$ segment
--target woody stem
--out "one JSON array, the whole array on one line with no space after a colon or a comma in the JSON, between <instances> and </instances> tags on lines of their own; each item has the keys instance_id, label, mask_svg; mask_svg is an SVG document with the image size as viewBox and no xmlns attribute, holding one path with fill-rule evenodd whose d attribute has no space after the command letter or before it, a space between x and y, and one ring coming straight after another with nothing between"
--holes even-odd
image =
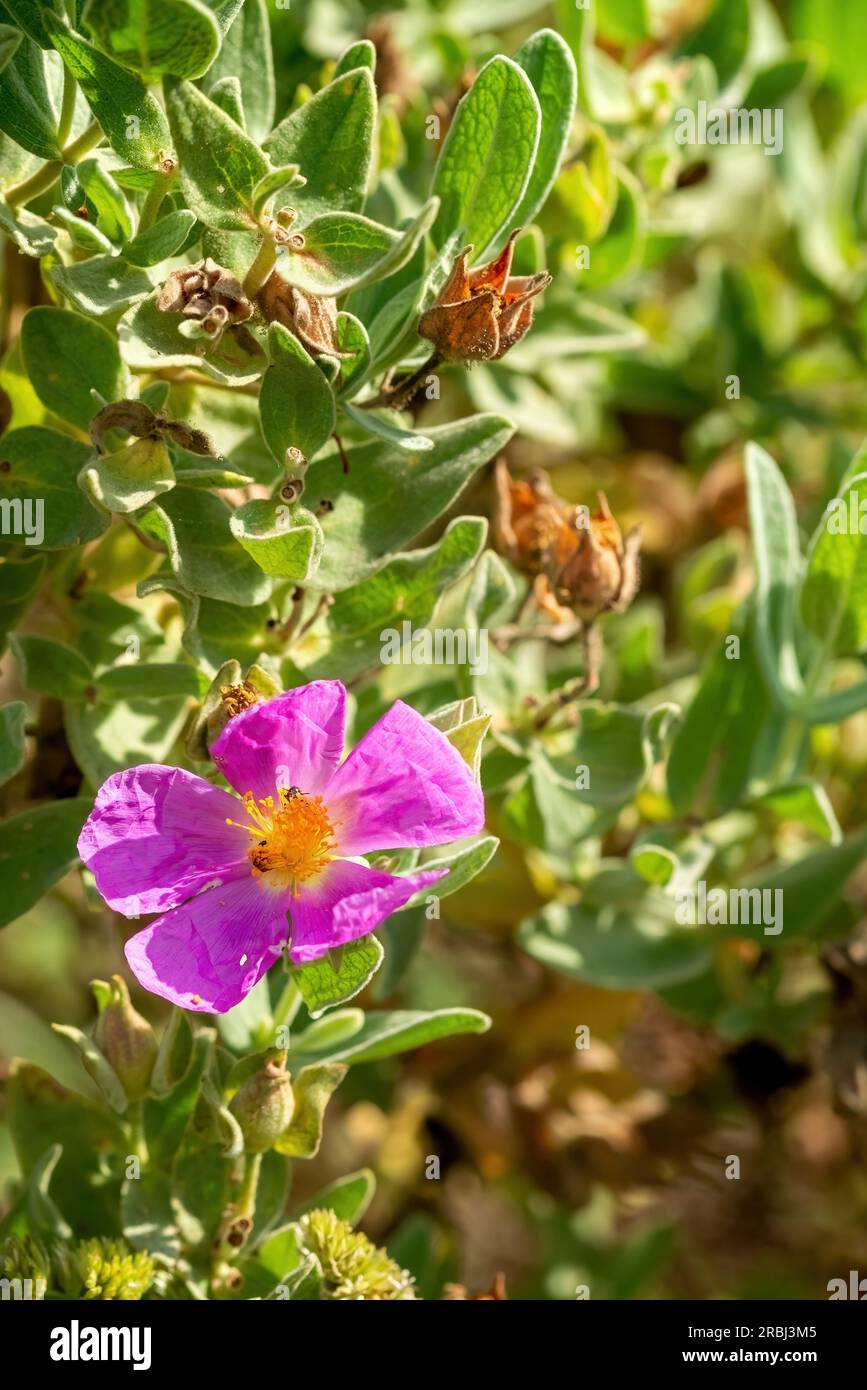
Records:
<instances>
[{"instance_id":1,"label":"woody stem","mask_svg":"<svg viewBox=\"0 0 867 1390\"><path fill-rule=\"evenodd\" d=\"M585 695L592 694L598 688L602 653L601 632L593 623L584 625L581 634L581 640L584 668L583 675L565 684L547 701L539 708L534 721L534 728L538 730L544 728L553 716L567 706Z\"/></svg>"},{"instance_id":2,"label":"woody stem","mask_svg":"<svg viewBox=\"0 0 867 1390\"><path fill-rule=\"evenodd\" d=\"M426 376L436 368L442 360L439 352L435 351L420 368L392 390L386 391L381 391L379 396L367 404L371 406L384 404L394 409L403 409L412 400L423 383Z\"/></svg>"}]
</instances>

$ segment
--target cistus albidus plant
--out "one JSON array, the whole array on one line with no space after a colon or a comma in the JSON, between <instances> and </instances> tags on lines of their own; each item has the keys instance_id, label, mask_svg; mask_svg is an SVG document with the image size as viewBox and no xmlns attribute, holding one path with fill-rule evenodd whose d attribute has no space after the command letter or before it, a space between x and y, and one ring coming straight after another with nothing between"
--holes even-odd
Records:
<instances>
[{"instance_id":1,"label":"cistus albidus plant","mask_svg":"<svg viewBox=\"0 0 867 1390\"><path fill-rule=\"evenodd\" d=\"M580 1273L594 1297L739 1296L755 1210L724 1187L736 1236L709 1289L689 1197L696 1167L716 1215L715 1157L734 1114L740 1142L815 1153L811 1114L843 1153L864 1095L857 1063L862 1020L860 745L865 627L863 528L863 127L848 109L860 79L806 0L793 37L766 3L434 3L271 6L264 0L3 1L0 7L0 225L5 245L0 394L0 758L4 1089L0 1278L29 1280L57 1299L369 1300L571 1298ZM684 136L712 103L785 106L772 148L718 150ZM757 1057L804 1092L791 1108L743 1109L734 1077L757 1090ZM803 1166L773 1188L796 1244ZM784 1259L808 1291L815 1236ZM827 77L817 130L808 101Z\"/></svg>"}]
</instances>

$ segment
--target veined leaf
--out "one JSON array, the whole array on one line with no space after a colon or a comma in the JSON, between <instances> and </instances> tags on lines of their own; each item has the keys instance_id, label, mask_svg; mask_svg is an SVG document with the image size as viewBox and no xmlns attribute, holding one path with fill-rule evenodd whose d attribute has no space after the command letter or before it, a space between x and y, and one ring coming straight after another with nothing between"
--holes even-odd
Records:
<instances>
[{"instance_id":1,"label":"veined leaf","mask_svg":"<svg viewBox=\"0 0 867 1390\"><path fill-rule=\"evenodd\" d=\"M372 165L376 120L376 93L371 72L366 66L339 76L282 121L265 142L264 148L274 164L283 165L297 163L308 183L293 193L292 203L299 213L299 226L303 227L313 218L329 211L360 212L363 206Z\"/></svg>"},{"instance_id":2,"label":"veined leaf","mask_svg":"<svg viewBox=\"0 0 867 1390\"><path fill-rule=\"evenodd\" d=\"M113 61L68 28L52 24L50 29L52 40L68 69L78 82L95 116L113 149L134 168L153 170L171 153L171 136L163 110L138 77Z\"/></svg>"},{"instance_id":3,"label":"veined leaf","mask_svg":"<svg viewBox=\"0 0 867 1390\"><path fill-rule=\"evenodd\" d=\"M115 61L141 75L145 81L156 81L166 75L189 79L200 77L210 66L219 51L222 36L217 20L208 8L197 0L87 0L81 19L100 45Z\"/></svg>"},{"instance_id":4,"label":"veined leaf","mask_svg":"<svg viewBox=\"0 0 867 1390\"><path fill-rule=\"evenodd\" d=\"M253 213L255 187L270 171L268 160L249 136L225 113L191 83L169 79L166 83L166 103L179 163L179 174L185 198L195 215L209 227L226 230L253 230L256 224Z\"/></svg>"},{"instance_id":5,"label":"veined leaf","mask_svg":"<svg viewBox=\"0 0 867 1390\"><path fill-rule=\"evenodd\" d=\"M560 35L549 29L542 29L531 36L516 54L514 60L526 73L538 97L541 113L541 122L539 144L531 175L520 204L513 214L514 226L524 226L530 224L544 204L557 175L574 114L577 97L577 74L575 61L568 45Z\"/></svg>"},{"instance_id":6,"label":"veined leaf","mask_svg":"<svg viewBox=\"0 0 867 1390\"><path fill-rule=\"evenodd\" d=\"M467 242L474 246L477 258L482 258L501 236L517 224L514 219L528 186L538 148L541 122L539 100L524 70L508 58L496 56L485 65L458 107L443 144L431 189L442 201L434 229L434 239L439 247L460 227Z\"/></svg>"}]
</instances>

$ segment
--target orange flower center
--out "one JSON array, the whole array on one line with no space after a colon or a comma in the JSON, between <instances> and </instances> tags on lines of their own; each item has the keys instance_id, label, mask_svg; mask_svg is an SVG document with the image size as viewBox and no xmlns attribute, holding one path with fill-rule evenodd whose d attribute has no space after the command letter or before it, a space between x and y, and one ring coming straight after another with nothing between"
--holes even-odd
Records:
<instances>
[{"instance_id":1,"label":"orange flower center","mask_svg":"<svg viewBox=\"0 0 867 1390\"><path fill-rule=\"evenodd\" d=\"M269 884L277 888L291 887L294 896L298 896L298 885L321 873L335 853L334 828L320 796L308 796L296 787L278 788L278 799L268 797L257 801L249 792L243 798L245 811L252 824L241 825L256 841L249 852L253 875L269 875Z\"/></svg>"}]
</instances>

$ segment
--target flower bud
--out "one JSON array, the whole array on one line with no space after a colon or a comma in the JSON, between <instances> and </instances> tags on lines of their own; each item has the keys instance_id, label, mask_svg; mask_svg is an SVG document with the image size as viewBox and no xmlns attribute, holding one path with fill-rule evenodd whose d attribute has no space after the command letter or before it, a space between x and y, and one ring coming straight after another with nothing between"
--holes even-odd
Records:
<instances>
[{"instance_id":1,"label":"flower bud","mask_svg":"<svg viewBox=\"0 0 867 1390\"><path fill-rule=\"evenodd\" d=\"M126 984L120 976L114 975L110 984L95 980L92 985L100 1010L95 1032L95 1041L121 1082L128 1098L135 1101L142 1099L147 1092L158 1049L157 1041L151 1026L132 1006Z\"/></svg>"},{"instance_id":2,"label":"flower bud","mask_svg":"<svg viewBox=\"0 0 867 1390\"><path fill-rule=\"evenodd\" d=\"M268 1150L290 1124L294 1113L295 1101L290 1076L286 1069L286 1052L272 1053L263 1067L243 1082L228 1107L238 1122L243 1133L246 1152L255 1154Z\"/></svg>"}]
</instances>

